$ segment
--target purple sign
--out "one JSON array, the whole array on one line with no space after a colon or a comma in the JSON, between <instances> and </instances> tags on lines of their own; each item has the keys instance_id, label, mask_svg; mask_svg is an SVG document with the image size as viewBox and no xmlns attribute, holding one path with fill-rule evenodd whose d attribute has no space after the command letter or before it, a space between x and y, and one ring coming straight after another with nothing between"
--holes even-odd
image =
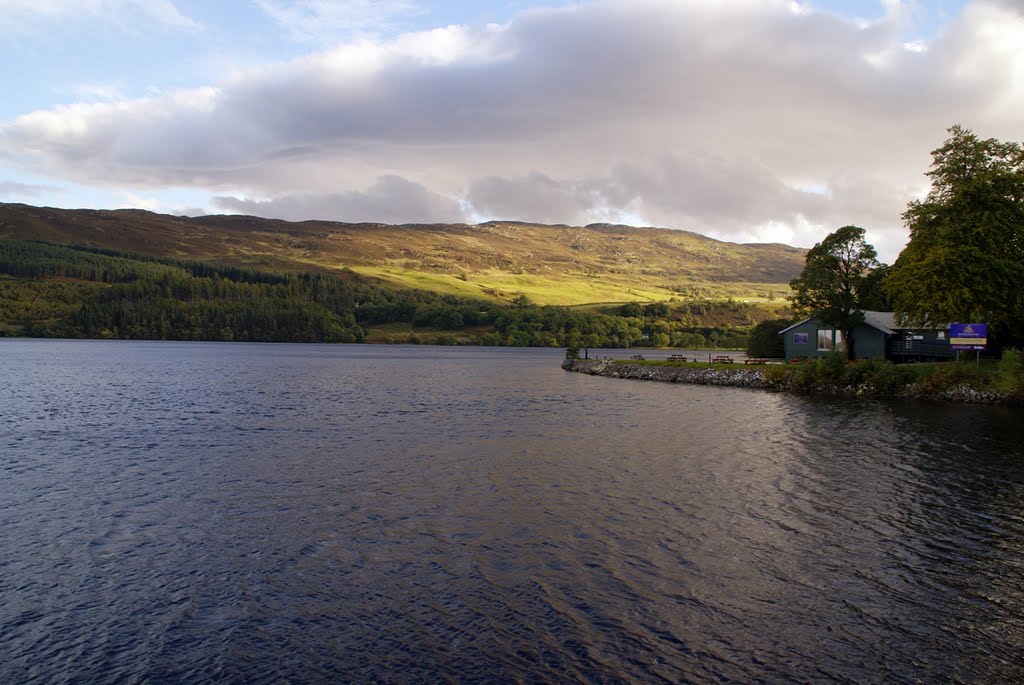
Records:
<instances>
[{"instance_id":1,"label":"purple sign","mask_svg":"<svg viewBox=\"0 0 1024 685\"><path fill-rule=\"evenodd\" d=\"M950 326L950 347L954 350L983 351L987 349L987 324L977 323L962 324L953 322Z\"/></svg>"}]
</instances>

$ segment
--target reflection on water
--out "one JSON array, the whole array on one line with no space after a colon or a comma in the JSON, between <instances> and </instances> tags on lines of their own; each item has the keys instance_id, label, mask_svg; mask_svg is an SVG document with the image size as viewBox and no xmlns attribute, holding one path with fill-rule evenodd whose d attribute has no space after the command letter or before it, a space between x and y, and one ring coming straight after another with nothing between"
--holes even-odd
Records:
<instances>
[{"instance_id":1,"label":"reflection on water","mask_svg":"<svg viewBox=\"0 0 1024 685\"><path fill-rule=\"evenodd\" d=\"M0 651L3 682L545 681L550 682L1008 682L1024 680L1023 454L1020 410L819 400L744 390L625 381L565 373L558 368L560 351L394 347L4 341L0 343Z\"/></svg>"}]
</instances>

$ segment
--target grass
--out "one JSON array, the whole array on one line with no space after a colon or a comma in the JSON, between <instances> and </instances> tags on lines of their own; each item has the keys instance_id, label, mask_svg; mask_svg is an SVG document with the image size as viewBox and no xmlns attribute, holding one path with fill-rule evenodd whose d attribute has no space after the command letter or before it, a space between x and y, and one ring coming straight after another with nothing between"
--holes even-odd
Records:
<instances>
[{"instance_id":1,"label":"grass","mask_svg":"<svg viewBox=\"0 0 1024 685\"><path fill-rule=\"evenodd\" d=\"M498 271L446 273L426 272L394 266L364 266L350 267L355 273L391 284L396 287L420 289L446 294L508 302L524 295L534 304L582 307L615 307L630 302L667 302L688 299L676 291L613 278L599 280L572 274L551 275L515 274ZM779 307L779 301L770 302L755 295L770 284L726 284L714 289L712 296L699 298L698 302L725 302L731 300L750 304L754 306Z\"/></svg>"},{"instance_id":2,"label":"grass","mask_svg":"<svg viewBox=\"0 0 1024 685\"><path fill-rule=\"evenodd\" d=\"M154 255L217 261L276 271L316 271L337 273L345 267L388 284L495 301L511 301L523 295L539 305L585 305L614 302L724 301L731 298L739 302L780 301L788 292L788 282L801 271L805 251L778 245L737 245L678 230L616 226L571 227L502 222L479 225L398 226L317 221L294 223L240 216L214 216L189 219L138 211L63 210L0 204L0 221L8 237L94 245Z\"/></svg>"},{"instance_id":3,"label":"grass","mask_svg":"<svg viewBox=\"0 0 1024 685\"><path fill-rule=\"evenodd\" d=\"M490 300L497 299L484 292L481 284L460 280L457 276L407 270L388 266L355 266L350 269L358 275L375 279L392 285L396 287L426 290L443 294Z\"/></svg>"},{"instance_id":4,"label":"grass","mask_svg":"<svg viewBox=\"0 0 1024 685\"><path fill-rule=\"evenodd\" d=\"M978 393L985 393L1009 402L1018 402L1024 399L1024 357L1019 350L1008 349L998 363L991 361L977 365L974 361L897 364L883 360L860 360L850 364L840 354L816 358L800 364L779 364L751 367L740 364L713 364L702 362L670 362L663 360L621 360L616 363L650 366L680 366L688 368L725 370L760 369L769 383L778 389L787 388L806 392L830 394L841 393L880 397L914 396L940 398L965 388Z\"/></svg>"}]
</instances>

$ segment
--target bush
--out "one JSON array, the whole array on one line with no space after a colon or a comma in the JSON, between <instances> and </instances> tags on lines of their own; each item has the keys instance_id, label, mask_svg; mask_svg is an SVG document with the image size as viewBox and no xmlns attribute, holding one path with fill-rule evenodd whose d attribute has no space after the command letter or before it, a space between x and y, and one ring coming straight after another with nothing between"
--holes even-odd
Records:
<instances>
[{"instance_id":1,"label":"bush","mask_svg":"<svg viewBox=\"0 0 1024 685\"><path fill-rule=\"evenodd\" d=\"M1007 348L1003 353L997 366L995 385L998 389L1011 395L1019 396L1024 394L1024 355L1018 348Z\"/></svg>"},{"instance_id":2,"label":"bush","mask_svg":"<svg viewBox=\"0 0 1024 685\"><path fill-rule=\"evenodd\" d=\"M927 393L941 393L962 385L978 389L984 388L989 383L986 374L973 362L951 362L934 365L931 374L923 375L918 381L920 388Z\"/></svg>"},{"instance_id":3,"label":"bush","mask_svg":"<svg viewBox=\"0 0 1024 685\"><path fill-rule=\"evenodd\" d=\"M746 352L748 356L755 357L780 358L784 356L784 348L783 339L778 333L790 325L790 320L768 320L757 324L751 332L747 344Z\"/></svg>"},{"instance_id":4,"label":"bush","mask_svg":"<svg viewBox=\"0 0 1024 685\"><path fill-rule=\"evenodd\" d=\"M846 380L849 385L855 388L859 388L869 385L871 376L878 372L878 367L881 362L875 359L861 359L848 366L846 370Z\"/></svg>"},{"instance_id":5,"label":"bush","mask_svg":"<svg viewBox=\"0 0 1024 685\"><path fill-rule=\"evenodd\" d=\"M821 363L819 359L815 358L797 366L792 376L792 380L794 387L807 391L812 391L818 388L821 384L822 375L821 370Z\"/></svg>"},{"instance_id":6,"label":"bush","mask_svg":"<svg viewBox=\"0 0 1024 685\"><path fill-rule=\"evenodd\" d=\"M914 379L914 374L907 366L895 364L889 361L875 361L866 379L867 385L871 387L873 393L882 396L894 396L907 387Z\"/></svg>"},{"instance_id":7,"label":"bush","mask_svg":"<svg viewBox=\"0 0 1024 685\"><path fill-rule=\"evenodd\" d=\"M830 387L843 386L847 384L846 375L846 360L843 352L833 352L826 356L814 358L805 363L799 365L793 375L793 385L799 389L807 391L823 390Z\"/></svg>"},{"instance_id":8,"label":"bush","mask_svg":"<svg viewBox=\"0 0 1024 685\"><path fill-rule=\"evenodd\" d=\"M792 370L782 365L768 365L764 367L763 374L766 381L772 385L785 386L791 381L793 374Z\"/></svg>"},{"instance_id":9,"label":"bush","mask_svg":"<svg viewBox=\"0 0 1024 685\"><path fill-rule=\"evenodd\" d=\"M847 361L845 353L836 351L829 353L821 362L821 373L823 381L828 384L835 385L845 385L847 382L846 371L847 373Z\"/></svg>"}]
</instances>

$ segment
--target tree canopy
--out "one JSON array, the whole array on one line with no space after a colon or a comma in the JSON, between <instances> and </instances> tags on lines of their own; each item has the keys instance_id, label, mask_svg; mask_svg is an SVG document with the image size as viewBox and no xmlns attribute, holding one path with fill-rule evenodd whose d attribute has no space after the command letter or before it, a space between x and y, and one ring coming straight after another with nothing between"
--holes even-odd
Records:
<instances>
[{"instance_id":1,"label":"tree canopy","mask_svg":"<svg viewBox=\"0 0 1024 685\"><path fill-rule=\"evenodd\" d=\"M884 283L899 318L910 325L958 322L984 322L1006 331L1019 326L1024 319L1024 192L1024 149L1020 144L980 138L960 125L949 128L950 138L932 152L931 189L924 199L911 202L902 217L910 232L910 240Z\"/></svg>"},{"instance_id":2,"label":"tree canopy","mask_svg":"<svg viewBox=\"0 0 1024 685\"><path fill-rule=\"evenodd\" d=\"M790 283L793 293L791 300L796 311L817 318L841 331L847 344L847 354L851 359L854 355L852 331L863 320L864 304L875 297L875 280L870 275L880 267L874 247L866 242L864 229L854 226L845 226L838 229L812 248L806 255L804 271Z\"/></svg>"},{"instance_id":3,"label":"tree canopy","mask_svg":"<svg viewBox=\"0 0 1024 685\"><path fill-rule=\"evenodd\" d=\"M765 320L756 325L749 336L746 351L747 355L751 357L774 358L785 357L784 342L779 333L790 325L792 321L788 319Z\"/></svg>"}]
</instances>

